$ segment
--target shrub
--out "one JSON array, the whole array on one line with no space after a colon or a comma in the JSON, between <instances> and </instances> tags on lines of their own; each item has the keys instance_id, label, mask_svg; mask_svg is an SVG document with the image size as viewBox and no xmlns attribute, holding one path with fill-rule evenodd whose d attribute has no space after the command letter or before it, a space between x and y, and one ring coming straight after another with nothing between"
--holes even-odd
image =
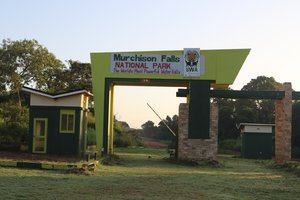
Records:
<instances>
[{"instance_id":1,"label":"shrub","mask_svg":"<svg viewBox=\"0 0 300 200\"><path fill-rule=\"evenodd\" d=\"M12 124L6 125L8 124L1 123L0 126L0 148L4 150L7 150L18 149L21 143L27 142L28 138L28 126L23 126L19 124Z\"/></svg>"},{"instance_id":2,"label":"shrub","mask_svg":"<svg viewBox=\"0 0 300 200\"><path fill-rule=\"evenodd\" d=\"M138 135L137 131L133 130L128 131L124 132L115 131L114 140L114 146L116 147L120 147L137 146L143 146L142 140L141 139Z\"/></svg>"},{"instance_id":3,"label":"shrub","mask_svg":"<svg viewBox=\"0 0 300 200\"><path fill-rule=\"evenodd\" d=\"M94 128L88 128L87 133L87 144L88 146L92 145L96 145L96 132Z\"/></svg>"},{"instance_id":4,"label":"shrub","mask_svg":"<svg viewBox=\"0 0 300 200\"><path fill-rule=\"evenodd\" d=\"M171 141L168 145L168 149L177 149L177 144L178 146L177 141L177 137L172 137Z\"/></svg>"},{"instance_id":5,"label":"shrub","mask_svg":"<svg viewBox=\"0 0 300 200\"><path fill-rule=\"evenodd\" d=\"M117 147L125 147L129 146L129 145L125 138L117 137L115 137L114 140L114 146Z\"/></svg>"},{"instance_id":6,"label":"shrub","mask_svg":"<svg viewBox=\"0 0 300 200\"><path fill-rule=\"evenodd\" d=\"M240 138L238 139L228 139L220 141L219 142L219 148L221 152L227 151L231 151L240 152L241 150L241 140Z\"/></svg>"},{"instance_id":7,"label":"shrub","mask_svg":"<svg viewBox=\"0 0 300 200\"><path fill-rule=\"evenodd\" d=\"M21 143L24 143L28 141L29 113L29 112L28 108L24 107L20 107L17 103L11 100L12 101L6 101L1 103L0 106L0 145L1 149L7 150L11 150L10 147L13 147L14 149L18 149Z\"/></svg>"}]
</instances>

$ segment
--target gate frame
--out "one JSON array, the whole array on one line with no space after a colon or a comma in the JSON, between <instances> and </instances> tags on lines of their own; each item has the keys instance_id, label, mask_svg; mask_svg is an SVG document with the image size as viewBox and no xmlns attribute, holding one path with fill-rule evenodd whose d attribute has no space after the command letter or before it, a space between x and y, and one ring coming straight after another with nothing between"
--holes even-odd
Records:
<instances>
[{"instance_id":1,"label":"gate frame","mask_svg":"<svg viewBox=\"0 0 300 200\"><path fill-rule=\"evenodd\" d=\"M114 85L117 84L116 80L124 79L124 83L130 85L136 83L139 85L150 85L154 81L162 81L168 84L162 86L168 86L171 81L187 83L191 93L187 98L190 103L190 110L192 111L189 115L189 125L190 129L195 129L189 137L194 138L205 138L209 137L209 109L209 94L210 88L226 88L233 83L237 75L249 53L251 49L222 49L220 50L200 50L200 56L204 58L204 73L198 77L184 77L183 74L151 74L119 73L114 72L111 68L112 58L117 54L131 54L136 56L143 55L156 55L173 56L171 55L183 56L184 50L168 51L155 51L133 52L115 52L91 53L92 79L95 107L96 136L97 150L102 153L113 153L113 103ZM198 111L202 109L206 113L201 115ZM197 93L197 89L203 91L201 94ZM196 131L202 129L206 131ZM202 104L199 106L199 100ZM134 83L130 82L135 79Z\"/></svg>"}]
</instances>

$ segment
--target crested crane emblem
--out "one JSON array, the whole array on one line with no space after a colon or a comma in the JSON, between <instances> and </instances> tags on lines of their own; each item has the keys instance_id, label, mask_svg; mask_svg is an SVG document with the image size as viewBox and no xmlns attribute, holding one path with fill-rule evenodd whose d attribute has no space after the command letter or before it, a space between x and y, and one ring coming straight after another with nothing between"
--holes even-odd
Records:
<instances>
[{"instance_id":1,"label":"crested crane emblem","mask_svg":"<svg viewBox=\"0 0 300 200\"><path fill-rule=\"evenodd\" d=\"M200 58L199 52L193 49L190 50L189 49L186 53L185 51L185 62L186 66L197 66L199 61L199 56Z\"/></svg>"}]
</instances>

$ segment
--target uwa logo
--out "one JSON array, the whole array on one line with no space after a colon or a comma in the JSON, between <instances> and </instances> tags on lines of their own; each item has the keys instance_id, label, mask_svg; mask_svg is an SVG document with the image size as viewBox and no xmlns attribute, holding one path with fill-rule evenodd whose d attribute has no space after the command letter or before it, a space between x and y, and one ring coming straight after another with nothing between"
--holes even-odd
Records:
<instances>
[{"instance_id":1,"label":"uwa logo","mask_svg":"<svg viewBox=\"0 0 300 200\"><path fill-rule=\"evenodd\" d=\"M185 48L184 51L184 76L187 77L200 77L201 73L200 68L200 49L194 48Z\"/></svg>"}]
</instances>

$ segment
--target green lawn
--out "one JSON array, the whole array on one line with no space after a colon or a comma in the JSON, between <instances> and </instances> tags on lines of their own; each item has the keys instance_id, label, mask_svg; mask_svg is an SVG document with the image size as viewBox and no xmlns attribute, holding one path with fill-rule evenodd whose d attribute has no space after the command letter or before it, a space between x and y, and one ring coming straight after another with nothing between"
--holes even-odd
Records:
<instances>
[{"instance_id":1,"label":"green lawn","mask_svg":"<svg viewBox=\"0 0 300 200\"><path fill-rule=\"evenodd\" d=\"M123 165L115 166L100 166L98 170L92 175L87 176L83 175L67 174L63 172L55 171L29 170L9 168L0 168L0 199L104 199L191 199L273 199L300 199L300 177L282 170L266 168L261 161L250 160L234 158L222 155L219 160L223 167L211 167L205 166L197 167L172 164L165 161L161 158L169 156L162 150L140 149L119 149L115 152L121 157Z\"/></svg>"}]
</instances>

